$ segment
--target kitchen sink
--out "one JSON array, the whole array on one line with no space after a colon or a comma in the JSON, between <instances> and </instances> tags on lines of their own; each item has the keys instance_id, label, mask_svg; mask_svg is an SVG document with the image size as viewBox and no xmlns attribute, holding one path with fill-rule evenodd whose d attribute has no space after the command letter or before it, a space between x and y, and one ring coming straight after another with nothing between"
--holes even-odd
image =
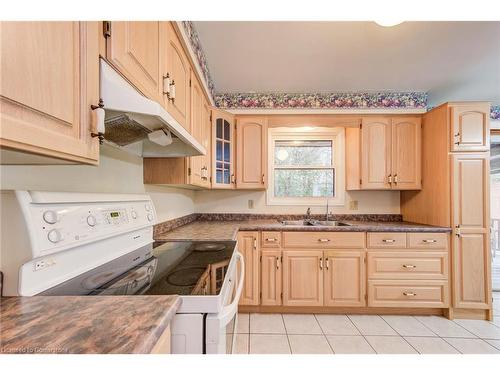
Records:
<instances>
[{"instance_id":1,"label":"kitchen sink","mask_svg":"<svg viewBox=\"0 0 500 375\"><path fill-rule=\"evenodd\" d=\"M329 221L309 220L286 220L279 222L282 224L286 226L319 226L317 227L324 226L350 226L351 224L346 223L338 221Z\"/></svg>"}]
</instances>

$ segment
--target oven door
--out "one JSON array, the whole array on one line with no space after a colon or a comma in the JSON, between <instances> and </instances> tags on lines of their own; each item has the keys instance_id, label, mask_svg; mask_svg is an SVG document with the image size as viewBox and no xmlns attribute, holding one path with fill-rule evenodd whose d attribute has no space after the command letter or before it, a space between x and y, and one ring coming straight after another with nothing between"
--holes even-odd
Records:
<instances>
[{"instance_id":1,"label":"oven door","mask_svg":"<svg viewBox=\"0 0 500 375\"><path fill-rule=\"evenodd\" d=\"M238 304L242 292L244 281L244 269L245 269L243 256L237 251L236 256L237 261L229 271L228 278L228 283L230 292L228 293L221 312L217 314L207 314L205 326L206 342L206 354L232 354L235 346L237 332ZM240 272L238 276L238 269Z\"/></svg>"}]
</instances>

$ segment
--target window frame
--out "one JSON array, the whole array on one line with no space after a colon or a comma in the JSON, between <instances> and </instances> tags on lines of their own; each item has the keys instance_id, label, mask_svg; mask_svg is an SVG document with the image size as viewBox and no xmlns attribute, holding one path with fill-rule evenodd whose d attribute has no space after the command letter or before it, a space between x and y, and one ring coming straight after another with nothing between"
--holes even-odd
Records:
<instances>
[{"instance_id":1,"label":"window frame","mask_svg":"<svg viewBox=\"0 0 500 375\"><path fill-rule=\"evenodd\" d=\"M297 128L283 127L269 128L268 133L268 188L266 194L267 205L287 205L322 206L326 205L327 201L332 206L343 206L345 202L345 129L341 127L328 128L324 127L301 127ZM332 156L332 167L311 166L311 169L334 169L334 191L335 195L332 197L277 197L274 195L275 165L274 160L275 146L275 142L280 140L324 140L331 141L333 149Z\"/></svg>"}]
</instances>

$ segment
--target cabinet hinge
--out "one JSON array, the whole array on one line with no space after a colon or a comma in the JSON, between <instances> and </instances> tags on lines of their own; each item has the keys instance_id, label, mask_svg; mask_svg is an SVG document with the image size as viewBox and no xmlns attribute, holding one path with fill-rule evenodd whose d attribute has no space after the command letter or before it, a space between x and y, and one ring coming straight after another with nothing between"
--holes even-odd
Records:
<instances>
[{"instance_id":1,"label":"cabinet hinge","mask_svg":"<svg viewBox=\"0 0 500 375\"><path fill-rule=\"evenodd\" d=\"M367 301L367 294L365 294L365 301Z\"/></svg>"},{"instance_id":2,"label":"cabinet hinge","mask_svg":"<svg viewBox=\"0 0 500 375\"><path fill-rule=\"evenodd\" d=\"M189 83L189 87L193 86L192 85L192 82L190 78Z\"/></svg>"},{"instance_id":3,"label":"cabinet hinge","mask_svg":"<svg viewBox=\"0 0 500 375\"><path fill-rule=\"evenodd\" d=\"M210 183L212 183L212 177L210 175Z\"/></svg>"},{"instance_id":4,"label":"cabinet hinge","mask_svg":"<svg viewBox=\"0 0 500 375\"><path fill-rule=\"evenodd\" d=\"M191 175L192 172L190 166L188 169L188 176L192 176Z\"/></svg>"},{"instance_id":5,"label":"cabinet hinge","mask_svg":"<svg viewBox=\"0 0 500 375\"><path fill-rule=\"evenodd\" d=\"M210 122L212 122L212 112L210 112Z\"/></svg>"},{"instance_id":6,"label":"cabinet hinge","mask_svg":"<svg viewBox=\"0 0 500 375\"><path fill-rule=\"evenodd\" d=\"M360 179L359 181L360 187L362 184L362 179Z\"/></svg>"},{"instance_id":7,"label":"cabinet hinge","mask_svg":"<svg viewBox=\"0 0 500 375\"><path fill-rule=\"evenodd\" d=\"M359 128L362 129L362 123L360 123Z\"/></svg>"},{"instance_id":8,"label":"cabinet hinge","mask_svg":"<svg viewBox=\"0 0 500 375\"><path fill-rule=\"evenodd\" d=\"M103 21L103 35L105 38L110 37L111 37L111 22L109 21Z\"/></svg>"}]
</instances>

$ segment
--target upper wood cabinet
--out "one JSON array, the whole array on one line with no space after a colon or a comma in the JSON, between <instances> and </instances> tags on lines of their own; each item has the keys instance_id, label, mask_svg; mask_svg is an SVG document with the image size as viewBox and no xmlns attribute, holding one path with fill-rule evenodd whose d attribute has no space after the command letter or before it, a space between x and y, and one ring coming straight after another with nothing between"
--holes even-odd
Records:
<instances>
[{"instance_id":1,"label":"upper wood cabinet","mask_svg":"<svg viewBox=\"0 0 500 375\"><path fill-rule=\"evenodd\" d=\"M451 151L489 151L489 119L490 105L487 103L467 103L465 104L454 104L450 105L450 137Z\"/></svg>"},{"instance_id":2,"label":"upper wood cabinet","mask_svg":"<svg viewBox=\"0 0 500 375\"><path fill-rule=\"evenodd\" d=\"M49 157L78 163L97 164L99 157L99 147L97 138L92 138L90 133L94 130L92 104L98 104L99 96L98 22L1 22L0 27L0 127L0 145L3 150L16 150ZM2 163L11 163L7 158L2 158Z\"/></svg>"},{"instance_id":3,"label":"upper wood cabinet","mask_svg":"<svg viewBox=\"0 0 500 375\"><path fill-rule=\"evenodd\" d=\"M370 117L362 118L360 130L350 129L346 132L346 178L348 190L417 190L421 188L421 117L402 117Z\"/></svg>"},{"instance_id":4,"label":"upper wood cabinet","mask_svg":"<svg viewBox=\"0 0 500 375\"><path fill-rule=\"evenodd\" d=\"M214 109L212 112L212 187L222 189L235 189L235 135L234 116L227 112Z\"/></svg>"},{"instance_id":5,"label":"upper wood cabinet","mask_svg":"<svg viewBox=\"0 0 500 375\"><path fill-rule=\"evenodd\" d=\"M191 74L191 69L190 64L179 38L176 33L174 28L170 22L164 22L165 32L167 40L166 43L166 53L163 77L169 77L171 84L170 91L175 90L175 95L171 95L163 94L164 104L169 113L187 130L191 132L190 112L190 81L192 85Z\"/></svg>"},{"instance_id":6,"label":"upper wood cabinet","mask_svg":"<svg viewBox=\"0 0 500 375\"><path fill-rule=\"evenodd\" d=\"M259 305L259 277L260 243L260 234L256 231L244 231L238 233L237 240L237 246L238 250L243 256L245 263L245 277L243 291L238 305Z\"/></svg>"},{"instance_id":7,"label":"upper wood cabinet","mask_svg":"<svg viewBox=\"0 0 500 375\"><path fill-rule=\"evenodd\" d=\"M146 96L157 101L161 101L162 79L160 64L161 59L164 50L163 46L164 42L160 38L160 22L156 21L111 21L110 34L107 39L106 48L106 58L116 69Z\"/></svg>"},{"instance_id":8,"label":"upper wood cabinet","mask_svg":"<svg viewBox=\"0 0 500 375\"><path fill-rule=\"evenodd\" d=\"M489 227L489 153L479 153L477 154L452 154L451 159L451 168L453 181L452 190L452 223L454 230L453 242L454 276L454 307L465 308L489 308L491 303Z\"/></svg>"},{"instance_id":9,"label":"upper wood cabinet","mask_svg":"<svg viewBox=\"0 0 500 375\"><path fill-rule=\"evenodd\" d=\"M261 266L260 270L261 280L260 288L261 292L261 305L268 306L278 306L282 304L282 300L281 296L282 292L282 272L281 249L263 249L261 252Z\"/></svg>"},{"instance_id":10,"label":"upper wood cabinet","mask_svg":"<svg viewBox=\"0 0 500 375\"><path fill-rule=\"evenodd\" d=\"M250 118L244 117L236 118L236 188L247 189L251 189L260 188L265 189L267 185L267 119L258 117Z\"/></svg>"}]
</instances>

